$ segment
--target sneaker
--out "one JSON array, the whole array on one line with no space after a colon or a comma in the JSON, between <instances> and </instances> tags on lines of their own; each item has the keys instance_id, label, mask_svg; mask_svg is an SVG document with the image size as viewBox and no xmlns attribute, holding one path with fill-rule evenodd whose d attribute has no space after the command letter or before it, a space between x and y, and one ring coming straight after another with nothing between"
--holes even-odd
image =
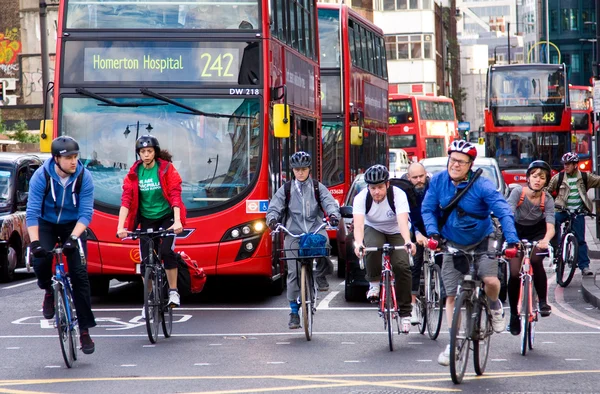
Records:
<instances>
[{"instance_id":1,"label":"sneaker","mask_svg":"<svg viewBox=\"0 0 600 394\"><path fill-rule=\"evenodd\" d=\"M85 354L90 354L94 353L95 349L95 345L89 334L90 333L86 330L81 332L80 341L82 348L82 352Z\"/></svg>"},{"instance_id":2,"label":"sneaker","mask_svg":"<svg viewBox=\"0 0 600 394\"><path fill-rule=\"evenodd\" d=\"M595 274L587 267L582 269L582 276L592 276Z\"/></svg>"},{"instance_id":3,"label":"sneaker","mask_svg":"<svg viewBox=\"0 0 600 394\"><path fill-rule=\"evenodd\" d=\"M377 284L377 286L371 286L368 291L367 294L367 300L371 301L372 302L378 302L380 293L380 288Z\"/></svg>"},{"instance_id":4,"label":"sneaker","mask_svg":"<svg viewBox=\"0 0 600 394\"><path fill-rule=\"evenodd\" d=\"M46 292L44 297L42 311L43 311L43 315L45 319L51 319L54 317L55 313L55 305L54 296L53 292Z\"/></svg>"},{"instance_id":5,"label":"sneaker","mask_svg":"<svg viewBox=\"0 0 600 394\"><path fill-rule=\"evenodd\" d=\"M327 280L326 277L317 277L316 280L318 291L323 292L325 292L329 290L329 285Z\"/></svg>"},{"instance_id":6,"label":"sneaker","mask_svg":"<svg viewBox=\"0 0 600 394\"><path fill-rule=\"evenodd\" d=\"M539 304L540 313L542 317L546 317L550 315L552 310L552 308L544 301L540 301Z\"/></svg>"},{"instance_id":7,"label":"sneaker","mask_svg":"<svg viewBox=\"0 0 600 394\"><path fill-rule=\"evenodd\" d=\"M293 313L293 312L289 315L290 317L288 325L289 329L299 329L300 327L300 317L298 313Z\"/></svg>"},{"instance_id":8,"label":"sneaker","mask_svg":"<svg viewBox=\"0 0 600 394\"><path fill-rule=\"evenodd\" d=\"M168 305L171 307L179 307L180 305L180 297L177 291L173 290L170 290L169 293L169 298Z\"/></svg>"},{"instance_id":9,"label":"sneaker","mask_svg":"<svg viewBox=\"0 0 600 394\"><path fill-rule=\"evenodd\" d=\"M419 317L418 308L417 304L412 304L412 310L410 318L410 323L413 325L418 325L420 321L419 322Z\"/></svg>"},{"instance_id":10,"label":"sneaker","mask_svg":"<svg viewBox=\"0 0 600 394\"><path fill-rule=\"evenodd\" d=\"M449 366L450 362L450 345L447 345L444 351L439 354L438 359L438 363L443 366Z\"/></svg>"},{"instance_id":11,"label":"sneaker","mask_svg":"<svg viewBox=\"0 0 600 394\"><path fill-rule=\"evenodd\" d=\"M504 319L503 312L502 308L501 308L497 310L491 310L492 318L492 325L494 332L499 333L500 333L506 329L506 323Z\"/></svg>"},{"instance_id":12,"label":"sneaker","mask_svg":"<svg viewBox=\"0 0 600 394\"><path fill-rule=\"evenodd\" d=\"M510 319L509 330L511 334L515 336L520 335L521 329L520 316L516 315L511 315Z\"/></svg>"},{"instance_id":13,"label":"sneaker","mask_svg":"<svg viewBox=\"0 0 600 394\"><path fill-rule=\"evenodd\" d=\"M145 308L143 305L141 313L141 317L144 321L146 319Z\"/></svg>"},{"instance_id":14,"label":"sneaker","mask_svg":"<svg viewBox=\"0 0 600 394\"><path fill-rule=\"evenodd\" d=\"M403 317L402 319L401 317L401 332L405 334L409 334L411 326L411 318L407 317Z\"/></svg>"}]
</instances>

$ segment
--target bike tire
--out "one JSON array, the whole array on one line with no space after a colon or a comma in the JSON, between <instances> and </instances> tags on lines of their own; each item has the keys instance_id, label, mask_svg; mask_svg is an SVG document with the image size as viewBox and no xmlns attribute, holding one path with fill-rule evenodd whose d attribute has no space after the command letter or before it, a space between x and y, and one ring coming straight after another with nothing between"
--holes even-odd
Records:
<instances>
[{"instance_id":1,"label":"bike tire","mask_svg":"<svg viewBox=\"0 0 600 394\"><path fill-rule=\"evenodd\" d=\"M426 281L426 287L429 283L429 289L427 300L427 328L430 339L436 340L439 334L441 327L443 315L443 306L441 296L441 268L435 263L430 269L430 279L428 284Z\"/></svg>"},{"instance_id":2,"label":"bike tire","mask_svg":"<svg viewBox=\"0 0 600 394\"><path fill-rule=\"evenodd\" d=\"M525 356L527 352L528 348L528 343L530 335L530 327L531 327L529 319L530 315L531 291L531 282L527 280L523 280L521 287L521 306L519 314L521 319L521 347L520 351L521 355Z\"/></svg>"},{"instance_id":3,"label":"bike tire","mask_svg":"<svg viewBox=\"0 0 600 394\"><path fill-rule=\"evenodd\" d=\"M529 334L528 343L529 350L533 350L534 346L535 334L535 329L537 322L539 314L539 300L537 294L535 290L535 286L532 286L532 304L533 306L532 311L533 319L530 325L530 330Z\"/></svg>"},{"instance_id":4,"label":"bike tire","mask_svg":"<svg viewBox=\"0 0 600 394\"><path fill-rule=\"evenodd\" d=\"M417 299L417 311L419 319L419 332L422 336L423 335L427 329L427 313L426 300L424 294L421 294Z\"/></svg>"},{"instance_id":5,"label":"bike tire","mask_svg":"<svg viewBox=\"0 0 600 394\"><path fill-rule=\"evenodd\" d=\"M161 315L160 319L162 324L162 329L164 337L167 338L171 337L172 333L173 317L173 308L168 304L169 296L169 287L165 272L161 269L162 281L162 292L160 313Z\"/></svg>"},{"instance_id":6,"label":"bike tire","mask_svg":"<svg viewBox=\"0 0 600 394\"><path fill-rule=\"evenodd\" d=\"M576 237L571 233L567 233L564 238L561 251L562 252L560 257L563 261L562 268L563 268L559 283L558 270L557 273L557 281L560 286L565 287L569 285L573 278L577 267L578 261L578 252L579 246ZM565 274L568 276L565 279Z\"/></svg>"},{"instance_id":7,"label":"bike tire","mask_svg":"<svg viewBox=\"0 0 600 394\"><path fill-rule=\"evenodd\" d=\"M78 321L76 316L76 312L74 306L75 305L73 299L72 294L69 290L68 295L68 302L70 311L71 321L71 331L72 353L73 359L77 361L78 355L78 344L80 336L79 331Z\"/></svg>"},{"instance_id":8,"label":"bike tire","mask_svg":"<svg viewBox=\"0 0 600 394\"><path fill-rule=\"evenodd\" d=\"M144 306L146 319L145 319L148 338L152 344L156 343L158 338L159 310L156 300L157 296L156 291L157 280L155 273L155 268L152 266L145 266L144 285ZM148 284L150 280L152 284L150 291Z\"/></svg>"},{"instance_id":9,"label":"bike tire","mask_svg":"<svg viewBox=\"0 0 600 394\"><path fill-rule=\"evenodd\" d=\"M72 332L70 328L70 324L67 313L67 304L65 300L64 292L62 284L55 284L54 289L55 315L56 328L57 328L62 355L67 368L72 368L74 361L73 355L74 353L73 348Z\"/></svg>"},{"instance_id":10,"label":"bike tire","mask_svg":"<svg viewBox=\"0 0 600 394\"><path fill-rule=\"evenodd\" d=\"M394 307L393 303L392 290L391 277L390 272L386 272L384 276L384 321L387 322L386 326L388 334L389 348L390 352L394 350L393 337L394 332L393 327L393 321Z\"/></svg>"},{"instance_id":11,"label":"bike tire","mask_svg":"<svg viewBox=\"0 0 600 394\"><path fill-rule=\"evenodd\" d=\"M491 326L491 316L488 304L485 302L480 302L479 310L476 316L477 339L473 341L473 347L474 369L477 375L482 375L485 371L488 359L491 336L492 329Z\"/></svg>"},{"instance_id":12,"label":"bike tire","mask_svg":"<svg viewBox=\"0 0 600 394\"><path fill-rule=\"evenodd\" d=\"M309 268L306 264L302 264L301 271L301 305L302 321L304 329L305 334L307 341L311 341L312 337L312 316L311 298L310 291L311 287L310 284L309 271L308 273Z\"/></svg>"},{"instance_id":13,"label":"bike tire","mask_svg":"<svg viewBox=\"0 0 600 394\"><path fill-rule=\"evenodd\" d=\"M470 340L469 318L471 315L472 306L467 293L463 292L457 296L455 303L452 322L450 340L450 372L452 380L455 384L460 384L463 380L467 365L471 338ZM462 310L464 306L465 309L464 316Z\"/></svg>"}]
</instances>

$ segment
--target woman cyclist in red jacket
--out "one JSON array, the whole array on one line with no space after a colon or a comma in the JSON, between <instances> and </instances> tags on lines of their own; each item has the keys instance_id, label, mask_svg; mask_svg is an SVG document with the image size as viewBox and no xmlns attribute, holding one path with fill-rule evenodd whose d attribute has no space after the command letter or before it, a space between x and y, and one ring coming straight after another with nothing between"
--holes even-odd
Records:
<instances>
[{"instance_id":1,"label":"woman cyclist in red jacket","mask_svg":"<svg viewBox=\"0 0 600 394\"><path fill-rule=\"evenodd\" d=\"M127 237L127 230L134 230L140 225L141 229L145 231L151 228L156 231L160 228L173 230L175 234L181 233L185 224L186 210L182 200L182 181L179 174L171 162L171 156L166 150L161 150L158 140L152 135L142 135L136 142L136 152L141 159L134 163L124 180L123 187L122 202L119 214L117 237L122 238ZM177 257L174 251L175 235L162 238L160 243L161 253L169 285L169 305L174 306L180 306L180 297L177 290ZM140 239L140 246L142 258L141 272L143 278L144 272L144 266L143 262L147 255L144 239Z\"/></svg>"}]
</instances>

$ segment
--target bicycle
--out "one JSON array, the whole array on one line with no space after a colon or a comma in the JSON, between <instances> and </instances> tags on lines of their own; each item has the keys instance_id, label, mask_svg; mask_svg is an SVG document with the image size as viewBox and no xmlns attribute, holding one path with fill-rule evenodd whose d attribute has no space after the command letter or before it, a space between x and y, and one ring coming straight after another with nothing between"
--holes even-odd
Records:
<instances>
[{"instance_id":1,"label":"bicycle","mask_svg":"<svg viewBox=\"0 0 600 394\"><path fill-rule=\"evenodd\" d=\"M57 329L59 337L62 355L67 367L71 369L77 358L79 331L78 321L74 305L73 296L73 292L68 273L65 270L62 244L60 240L48 254L52 254L55 262L55 273L52 279L52 284L55 307L55 320L54 324ZM81 263L84 267L87 264L81 239L78 239L78 250L80 254ZM30 258L30 247L28 246L26 252L26 266L28 273L31 269Z\"/></svg>"},{"instance_id":2,"label":"bicycle","mask_svg":"<svg viewBox=\"0 0 600 394\"><path fill-rule=\"evenodd\" d=\"M578 259L579 245L572 226L574 221L579 215L594 217L597 215L584 211L577 210L575 211L570 211L564 208L557 207L557 211L568 213L567 219L561 224L560 229L561 238L554 259L556 274L556 282L562 287L567 287L573 278L578 264ZM568 272L566 280L564 276L566 272L565 268Z\"/></svg>"},{"instance_id":3,"label":"bicycle","mask_svg":"<svg viewBox=\"0 0 600 394\"><path fill-rule=\"evenodd\" d=\"M381 277L380 282L379 316L383 317L384 323L384 330L387 330L390 351L394 351L393 344L393 338L392 321L395 321L398 333L401 333L399 318L399 312L396 298L395 287L395 280L390 260L390 255L393 250L406 250L409 257L409 263L412 268L413 262L411 253L407 245L395 246L385 243L382 247L365 247L361 248L362 253L359 259L360 269L364 269L364 257L365 253L378 251L382 253Z\"/></svg>"},{"instance_id":4,"label":"bicycle","mask_svg":"<svg viewBox=\"0 0 600 394\"><path fill-rule=\"evenodd\" d=\"M435 251L426 247L425 251L427 258L424 259L424 263L422 269L423 284L420 288L420 294L417 300L421 299L422 309L424 306L425 317L419 332L423 335L424 331L423 323L426 325L430 339L436 340L440 332L443 316L443 310L441 280L441 267L435 263Z\"/></svg>"},{"instance_id":5,"label":"bicycle","mask_svg":"<svg viewBox=\"0 0 600 394\"><path fill-rule=\"evenodd\" d=\"M323 237L324 241L322 246L316 247L292 249L280 249L279 252L291 251L298 253L299 257L284 257L279 260L294 260L301 265L300 276L300 299L296 301L300 304L300 308L299 312L307 341L312 340L313 325L314 315L316 311L318 295L318 287L313 276L313 271L317 264L318 258L328 257L328 247L326 247L327 238ZM276 229L272 231L272 234L276 234L282 231L286 233L292 237L301 239L308 235L315 235L328 224L325 220L322 225L312 233L293 234L285 227L281 224L277 224Z\"/></svg>"},{"instance_id":6,"label":"bicycle","mask_svg":"<svg viewBox=\"0 0 600 394\"><path fill-rule=\"evenodd\" d=\"M152 344L156 343L158 339L158 334L159 324L161 324L164 337L168 338L172 335L173 315L173 308L168 304L169 294L169 286L166 275L166 271L161 263L161 255L160 248L155 249L155 239L162 238L175 234L172 230L168 230L160 229L156 231L149 229L145 231L137 230L131 232L127 230L127 237L122 239L127 239L136 240L142 238L147 239L148 255L145 262L144 285L144 306L145 320L148 337Z\"/></svg>"},{"instance_id":7,"label":"bicycle","mask_svg":"<svg viewBox=\"0 0 600 394\"><path fill-rule=\"evenodd\" d=\"M482 375L485 370L489 354L490 338L493 333L491 312L482 282L477 276L477 268L475 264L475 256L487 253L473 251L465 252L444 244L445 253L454 256L461 255L466 257L469 264L468 272L459 286L457 292L450 331L450 369L452 381L456 384L460 384L463 379L468 361L469 351L472 344L474 368L477 375ZM437 241L431 239L427 245L432 249L437 249L439 246Z\"/></svg>"},{"instance_id":8,"label":"bicycle","mask_svg":"<svg viewBox=\"0 0 600 394\"><path fill-rule=\"evenodd\" d=\"M538 242L531 243L525 239L521 241L524 251L520 271L520 278L521 282L518 303L518 313L521 318L521 354L525 356L528 349L532 351L535 337L535 326L538 320L539 312L538 300L533 283L533 269L530 263L531 256ZM506 251L506 258L513 258L517 256L517 251ZM537 255L552 255L551 245L549 251Z\"/></svg>"}]
</instances>

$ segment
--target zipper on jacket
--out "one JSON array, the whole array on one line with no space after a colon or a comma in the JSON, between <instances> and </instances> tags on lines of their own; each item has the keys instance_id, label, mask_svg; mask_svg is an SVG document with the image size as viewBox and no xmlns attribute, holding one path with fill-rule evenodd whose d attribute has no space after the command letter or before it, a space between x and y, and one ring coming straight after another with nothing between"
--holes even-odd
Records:
<instances>
[{"instance_id":1,"label":"zipper on jacket","mask_svg":"<svg viewBox=\"0 0 600 394\"><path fill-rule=\"evenodd\" d=\"M62 213L63 208L65 199L66 189L67 186L63 186L62 183L63 182L59 182L61 186L63 189L62 199L60 208L59 213L57 219L57 224L59 224Z\"/></svg>"}]
</instances>

